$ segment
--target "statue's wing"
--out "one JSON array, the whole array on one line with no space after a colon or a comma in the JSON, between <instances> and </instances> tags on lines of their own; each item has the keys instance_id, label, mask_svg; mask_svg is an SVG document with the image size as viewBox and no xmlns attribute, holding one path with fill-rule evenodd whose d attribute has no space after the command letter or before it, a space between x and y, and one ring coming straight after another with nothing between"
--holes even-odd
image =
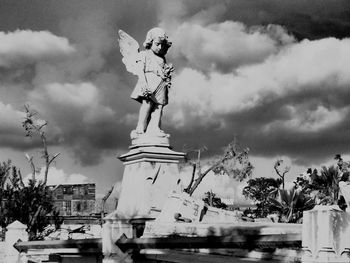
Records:
<instances>
[{"instance_id":1,"label":"statue's wing","mask_svg":"<svg viewBox=\"0 0 350 263\"><path fill-rule=\"evenodd\" d=\"M122 61L125 65L127 70L128 71L136 75L140 74L139 66L140 67L137 63L137 61L139 57L139 45L136 40L129 35L125 32L121 30L118 31L119 37L118 42L119 40L120 51L122 55L123 56Z\"/></svg>"}]
</instances>

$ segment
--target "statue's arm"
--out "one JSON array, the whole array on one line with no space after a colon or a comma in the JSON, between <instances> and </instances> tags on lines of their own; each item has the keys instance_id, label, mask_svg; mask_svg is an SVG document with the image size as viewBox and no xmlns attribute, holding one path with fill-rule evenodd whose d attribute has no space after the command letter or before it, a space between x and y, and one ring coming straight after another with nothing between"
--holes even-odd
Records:
<instances>
[{"instance_id":1,"label":"statue's arm","mask_svg":"<svg viewBox=\"0 0 350 263\"><path fill-rule=\"evenodd\" d=\"M138 85L140 85L140 87L145 96L147 93L149 93L149 90L147 78L145 73L146 67L146 52L144 51L140 51L138 57L137 61L138 75Z\"/></svg>"}]
</instances>

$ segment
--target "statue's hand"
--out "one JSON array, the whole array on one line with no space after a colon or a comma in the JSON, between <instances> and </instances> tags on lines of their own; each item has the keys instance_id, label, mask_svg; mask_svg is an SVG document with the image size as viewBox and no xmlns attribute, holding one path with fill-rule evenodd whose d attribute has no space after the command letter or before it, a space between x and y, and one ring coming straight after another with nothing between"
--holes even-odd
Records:
<instances>
[{"instance_id":1,"label":"statue's hand","mask_svg":"<svg viewBox=\"0 0 350 263\"><path fill-rule=\"evenodd\" d=\"M174 70L174 68L172 64L171 63L169 64L165 64L163 69L163 73L166 77L170 77L171 74Z\"/></svg>"},{"instance_id":2,"label":"statue's hand","mask_svg":"<svg viewBox=\"0 0 350 263\"><path fill-rule=\"evenodd\" d=\"M139 85L141 85L141 92L143 96L147 98L148 97L152 94L152 93L148 87L147 83L143 82Z\"/></svg>"}]
</instances>

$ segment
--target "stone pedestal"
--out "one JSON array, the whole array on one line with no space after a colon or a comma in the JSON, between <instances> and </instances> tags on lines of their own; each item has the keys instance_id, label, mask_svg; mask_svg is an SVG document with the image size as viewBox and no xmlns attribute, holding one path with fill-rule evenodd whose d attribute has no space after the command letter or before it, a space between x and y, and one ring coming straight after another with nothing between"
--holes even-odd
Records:
<instances>
[{"instance_id":1,"label":"stone pedestal","mask_svg":"<svg viewBox=\"0 0 350 263\"><path fill-rule=\"evenodd\" d=\"M5 235L6 249L5 253L4 262L11 263L19 262L18 261L20 257L19 252L12 246L19 240L23 241L28 241L28 232L26 231L27 227L27 226L18 221L15 221L6 227L7 231Z\"/></svg>"},{"instance_id":2,"label":"stone pedestal","mask_svg":"<svg viewBox=\"0 0 350 263\"><path fill-rule=\"evenodd\" d=\"M303 251L302 262L333 262L331 263L340 262L350 262L350 214L339 209L338 206L317 206L312 210L304 212L303 219L302 241Z\"/></svg>"},{"instance_id":3,"label":"stone pedestal","mask_svg":"<svg viewBox=\"0 0 350 263\"><path fill-rule=\"evenodd\" d=\"M122 252L115 244L116 240L117 240L124 234L129 238L133 238L133 233L132 226L129 222L129 220L118 219L116 212L114 212L104 218L105 222L102 229L102 248L104 257L103 259L103 263L117 263L121 262L125 263L129 262L133 262L129 254Z\"/></svg>"},{"instance_id":4,"label":"stone pedestal","mask_svg":"<svg viewBox=\"0 0 350 263\"><path fill-rule=\"evenodd\" d=\"M125 166L122 182L121 190L118 202L117 210L106 217L102 232L103 253L104 257L103 262L106 263L133 262L131 258L127 253L123 253L114 243L124 234L129 238L138 237L142 235L145 222L156 218L162 209L164 204L173 190L177 190L179 178L179 171L178 162L184 158L185 154L171 150L169 143L168 137L156 138L148 136L143 136L144 138L137 138L132 140L132 145L129 152L119 157Z\"/></svg>"},{"instance_id":5,"label":"stone pedestal","mask_svg":"<svg viewBox=\"0 0 350 263\"><path fill-rule=\"evenodd\" d=\"M120 195L117 208L117 213L120 218L126 218L130 219L141 218L155 218L161 210L169 194L178 187L179 173L178 162L184 158L185 154L171 150L169 146L153 145L145 146L142 144L132 146L129 152L119 157L125 166Z\"/></svg>"}]
</instances>

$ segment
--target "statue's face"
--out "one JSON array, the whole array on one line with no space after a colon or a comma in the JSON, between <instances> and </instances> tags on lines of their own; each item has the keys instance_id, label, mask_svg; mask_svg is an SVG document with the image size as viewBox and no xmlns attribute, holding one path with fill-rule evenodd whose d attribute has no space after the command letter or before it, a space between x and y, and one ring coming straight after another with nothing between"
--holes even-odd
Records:
<instances>
[{"instance_id":1,"label":"statue's face","mask_svg":"<svg viewBox=\"0 0 350 263\"><path fill-rule=\"evenodd\" d=\"M155 54L159 56L165 56L169 48L169 46L166 41L166 40L159 38L157 38L152 41L151 49L153 52Z\"/></svg>"}]
</instances>

